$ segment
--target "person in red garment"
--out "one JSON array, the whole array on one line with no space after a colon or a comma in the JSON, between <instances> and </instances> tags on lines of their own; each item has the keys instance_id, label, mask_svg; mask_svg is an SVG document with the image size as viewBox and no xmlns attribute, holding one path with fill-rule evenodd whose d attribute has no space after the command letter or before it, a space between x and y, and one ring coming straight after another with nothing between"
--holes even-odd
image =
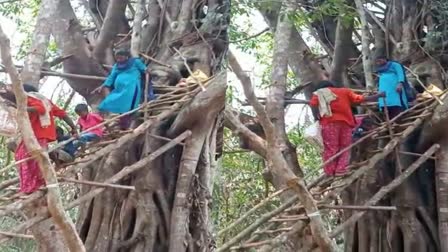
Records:
<instances>
[{"instance_id":1,"label":"person in red garment","mask_svg":"<svg viewBox=\"0 0 448 252\"><path fill-rule=\"evenodd\" d=\"M62 118L72 129L72 134L77 134L76 126L66 113L66 112L55 105L43 95L39 94L37 89L31 85L27 84L24 84L24 89L28 96L27 103L27 109L31 125L36 138L42 148L48 149L48 143L56 140L56 130L54 117ZM20 183L20 192L27 194L30 194L38 190L41 186L45 185L45 181L43 178L37 161L33 159L18 164ZM21 140L15 151L15 160L18 161L29 157L29 154L23 140ZM15 104L15 98L11 91L9 90L1 96Z\"/></svg>"},{"instance_id":2,"label":"person in red garment","mask_svg":"<svg viewBox=\"0 0 448 252\"><path fill-rule=\"evenodd\" d=\"M318 85L308 105L319 108L319 119L324 146L323 157L324 163L343 149L349 146L352 142L352 131L356 124L352 111L352 105L368 101L376 101L379 97L384 97L384 93L370 96L359 95L347 88L339 88L329 81L321 81ZM325 174L331 176L341 176L347 174L347 167L349 163L350 155L350 151L346 151L340 155L333 161L325 165L324 170Z\"/></svg>"}]
</instances>

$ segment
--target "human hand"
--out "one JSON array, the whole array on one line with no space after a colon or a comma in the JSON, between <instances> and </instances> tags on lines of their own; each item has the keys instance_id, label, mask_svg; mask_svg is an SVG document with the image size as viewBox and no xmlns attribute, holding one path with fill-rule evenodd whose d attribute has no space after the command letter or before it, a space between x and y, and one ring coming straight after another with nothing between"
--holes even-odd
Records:
<instances>
[{"instance_id":1,"label":"human hand","mask_svg":"<svg viewBox=\"0 0 448 252\"><path fill-rule=\"evenodd\" d=\"M386 93L385 92L382 92L378 93L378 95L381 99L382 98L386 97Z\"/></svg>"},{"instance_id":2,"label":"human hand","mask_svg":"<svg viewBox=\"0 0 448 252\"><path fill-rule=\"evenodd\" d=\"M396 88L396 91L399 93L401 93L403 88L403 84L401 83L399 83Z\"/></svg>"},{"instance_id":3,"label":"human hand","mask_svg":"<svg viewBox=\"0 0 448 252\"><path fill-rule=\"evenodd\" d=\"M93 94L100 93L103 88L103 86L100 86L98 87L91 92L91 94Z\"/></svg>"},{"instance_id":4,"label":"human hand","mask_svg":"<svg viewBox=\"0 0 448 252\"><path fill-rule=\"evenodd\" d=\"M78 132L76 128L73 128L71 131L72 136L77 139L78 137L79 139L79 135Z\"/></svg>"}]
</instances>

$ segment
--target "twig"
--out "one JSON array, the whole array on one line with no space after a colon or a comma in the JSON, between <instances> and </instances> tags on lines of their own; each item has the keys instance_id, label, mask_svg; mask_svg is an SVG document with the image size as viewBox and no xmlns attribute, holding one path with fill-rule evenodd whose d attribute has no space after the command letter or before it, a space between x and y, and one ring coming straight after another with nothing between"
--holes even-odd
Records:
<instances>
[{"instance_id":1,"label":"twig","mask_svg":"<svg viewBox=\"0 0 448 252\"><path fill-rule=\"evenodd\" d=\"M269 31L270 30L269 28L265 28L265 29L255 34L249 36L245 38L238 40L231 41L228 43L237 43L252 39L253 38L257 37Z\"/></svg>"},{"instance_id":2,"label":"twig","mask_svg":"<svg viewBox=\"0 0 448 252\"><path fill-rule=\"evenodd\" d=\"M428 89L420 79L418 75L409 68L403 65L403 67L411 73L416 79L420 86L436 100L440 105L444 105L443 101L436 95L435 95L428 90Z\"/></svg>"},{"instance_id":3,"label":"twig","mask_svg":"<svg viewBox=\"0 0 448 252\"><path fill-rule=\"evenodd\" d=\"M144 53L140 52L139 54L145 58L149 60L162 66L164 66L168 68L172 68L171 66L160 61Z\"/></svg>"},{"instance_id":4,"label":"twig","mask_svg":"<svg viewBox=\"0 0 448 252\"><path fill-rule=\"evenodd\" d=\"M187 60L179 50L174 47L172 49L183 59L184 63L184 65L191 76L199 85L201 87L202 91L205 91L205 88L203 84L200 80L195 77L191 69L188 65L188 64Z\"/></svg>"},{"instance_id":5,"label":"twig","mask_svg":"<svg viewBox=\"0 0 448 252\"><path fill-rule=\"evenodd\" d=\"M223 229L218 232L218 237L221 236L228 231L233 228L242 223L243 220L245 219L260 208L267 204L269 201L275 197L276 197L288 189L286 188L284 189L282 189L274 193L268 197L264 199L259 203L241 216L236 220L232 223L227 226L227 227Z\"/></svg>"},{"instance_id":6,"label":"twig","mask_svg":"<svg viewBox=\"0 0 448 252\"><path fill-rule=\"evenodd\" d=\"M348 210L365 211L369 210L380 211L396 211L397 209L397 207L393 206L360 206L342 205L320 205L319 208L334 209Z\"/></svg>"},{"instance_id":7,"label":"twig","mask_svg":"<svg viewBox=\"0 0 448 252\"><path fill-rule=\"evenodd\" d=\"M120 189L131 190L135 190L135 186L129 186L114 184L107 183L93 182L95 181L78 180L64 177L60 177L59 179L66 182L70 182L72 183L90 185L100 187L111 188Z\"/></svg>"},{"instance_id":8,"label":"twig","mask_svg":"<svg viewBox=\"0 0 448 252\"><path fill-rule=\"evenodd\" d=\"M2 235L15 238L33 239L35 239L33 235L29 235L14 233L2 231L0 231L0 235Z\"/></svg>"}]
</instances>

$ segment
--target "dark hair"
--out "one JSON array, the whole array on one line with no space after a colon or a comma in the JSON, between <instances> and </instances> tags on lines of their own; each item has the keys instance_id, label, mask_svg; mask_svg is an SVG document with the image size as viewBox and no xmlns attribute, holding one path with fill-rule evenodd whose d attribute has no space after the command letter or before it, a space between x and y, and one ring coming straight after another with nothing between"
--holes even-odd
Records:
<instances>
[{"instance_id":1,"label":"dark hair","mask_svg":"<svg viewBox=\"0 0 448 252\"><path fill-rule=\"evenodd\" d=\"M129 50L125 49L119 49L115 51L115 53L116 57L118 55L129 57L130 57L130 53Z\"/></svg>"},{"instance_id":2,"label":"dark hair","mask_svg":"<svg viewBox=\"0 0 448 252\"><path fill-rule=\"evenodd\" d=\"M379 55L381 56L377 56L375 60L387 60L385 61L389 60L387 56L383 55Z\"/></svg>"},{"instance_id":3,"label":"dark hair","mask_svg":"<svg viewBox=\"0 0 448 252\"><path fill-rule=\"evenodd\" d=\"M77 104L75 107L75 112L86 112L90 111L88 109L88 105L83 103L79 103L81 104Z\"/></svg>"},{"instance_id":4,"label":"dark hair","mask_svg":"<svg viewBox=\"0 0 448 252\"><path fill-rule=\"evenodd\" d=\"M335 83L331 81L325 80L321 81L317 84L315 91L319 90L319 89L331 87L336 87Z\"/></svg>"},{"instance_id":5,"label":"dark hair","mask_svg":"<svg viewBox=\"0 0 448 252\"><path fill-rule=\"evenodd\" d=\"M23 87L26 93L27 92L38 92L38 89L34 86L30 84L25 83L24 82Z\"/></svg>"}]
</instances>

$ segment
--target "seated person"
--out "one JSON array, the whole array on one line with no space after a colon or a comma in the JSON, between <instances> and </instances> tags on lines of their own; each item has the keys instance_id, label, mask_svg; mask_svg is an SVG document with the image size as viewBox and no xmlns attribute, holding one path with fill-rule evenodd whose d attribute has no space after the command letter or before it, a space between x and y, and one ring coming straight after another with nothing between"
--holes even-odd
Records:
<instances>
[{"instance_id":1,"label":"seated person","mask_svg":"<svg viewBox=\"0 0 448 252\"><path fill-rule=\"evenodd\" d=\"M55 162L56 166L58 166L64 163L69 163L73 161L75 157L76 152L76 148L73 142L73 141L66 144L61 148L55 150L49 154L51 159ZM71 138L71 136L66 134L65 134L64 130L60 127L56 127L56 138L58 143L60 143L67 140Z\"/></svg>"},{"instance_id":2,"label":"seated person","mask_svg":"<svg viewBox=\"0 0 448 252\"><path fill-rule=\"evenodd\" d=\"M78 123L82 131L88 131L79 135L77 139L74 143L76 148L78 148L81 146L85 146L87 142L90 142L98 140L103 136L104 130L103 126L97 127L96 126L104 121L100 115L96 113L89 112L88 105L86 104L82 103L75 106L75 113L79 116Z\"/></svg>"}]
</instances>

